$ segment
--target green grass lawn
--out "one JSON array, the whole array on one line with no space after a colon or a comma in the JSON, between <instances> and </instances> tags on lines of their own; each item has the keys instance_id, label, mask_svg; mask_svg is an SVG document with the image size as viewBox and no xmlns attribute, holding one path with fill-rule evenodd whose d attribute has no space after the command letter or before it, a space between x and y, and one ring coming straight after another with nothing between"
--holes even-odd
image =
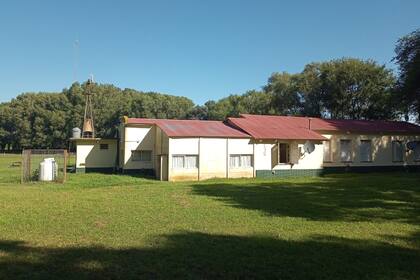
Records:
<instances>
[{"instance_id":1,"label":"green grass lawn","mask_svg":"<svg viewBox=\"0 0 420 280\"><path fill-rule=\"evenodd\" d=\"M86 278L129 279L183 278L198 279L229 278L334 279L420 279L420 174L395 173L362 175L351 174L328 176L320 178L211 180L207 181L178 183L160 182L126 175L70 174L66 184L35 183L19 185L19 168L9 167L14 156L0 156L0 279L82 279Z\"/></svg>"}]
</instances>

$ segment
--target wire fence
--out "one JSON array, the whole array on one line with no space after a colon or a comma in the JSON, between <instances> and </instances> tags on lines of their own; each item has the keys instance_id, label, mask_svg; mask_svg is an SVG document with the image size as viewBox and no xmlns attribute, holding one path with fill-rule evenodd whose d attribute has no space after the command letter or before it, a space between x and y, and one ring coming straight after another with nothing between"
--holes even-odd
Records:
<instances>
[{"instance_id":1,"label":"wire fence","mask_svg":"<svg viewBox=\"0 0 420 280\"><path fill-rule=\"evenodd\" d=\"M50 181L62 183L66 182L67 176L68 154L67 150L57 149L26 149L22 151L21 171L21 182L23 183L37 181Z\"/></svg>"}]
</instances>

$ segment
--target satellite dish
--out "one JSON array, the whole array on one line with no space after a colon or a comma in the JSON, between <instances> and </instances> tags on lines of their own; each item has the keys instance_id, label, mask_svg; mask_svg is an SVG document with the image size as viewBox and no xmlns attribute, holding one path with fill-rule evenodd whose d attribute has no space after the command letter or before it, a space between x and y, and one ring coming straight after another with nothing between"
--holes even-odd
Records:
<instances>
[{"instance_id":1,"label":"satellite dish","mask_svg":"<svg viewBox=\"0 0 420 280\"><path fill-rule=\"evenodd\" d=\"M419 145L420 145L420 141L411 141L406 144L406 145L409 150L415 150L418 144Z\"/></svg>"},{"instance_id":2,"label":"satellite dish","mask_svg":"<svg viewBox=\"0 0 420 280\"><path fill-rule=\"evenodd\" d=\"M306 141L303 148L304 148L304 151L309 154L313 152L315 149L315 144L309 141Z\"/></svg>"}]
</instances>

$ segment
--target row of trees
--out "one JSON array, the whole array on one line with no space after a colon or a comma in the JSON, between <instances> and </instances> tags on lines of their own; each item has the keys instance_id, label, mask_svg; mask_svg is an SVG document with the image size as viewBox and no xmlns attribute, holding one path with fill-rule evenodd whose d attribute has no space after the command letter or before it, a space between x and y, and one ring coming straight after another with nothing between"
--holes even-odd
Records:
<instances>
[{"instance_id":1,"label":"row of trees","mask_svg":"<svg viewBox=\"0 0 420 280\"><path fill-rule=\"evenodd\" d=\"M223 119L227 116L236 116L243 113L291 115L298 115L345 119L395 119L400 113L396 110L390 110L396 103L397 95L394 91L395 79L391 71L371 61L364 61L356 59L347 58L320 63L312 63L307 65L302 72L297 74L281 73L275 73L269 78L266 86L260 91L249 91L242 95L231 95L216 102L210 101L203 106L197 106L190 117L196 118Z\"/></svg>"},{"instance_id":2,"label":"row of trees","mask_svg":"<svg viewBox=\"0 0 420 280\"><path fill-rule=\"evenodd\" d=\"M261 90L252 90L240 95L231 95L217 101L209 101L202 105L196 105L188 98L161 94L152 92L148 93L129 89L122 90L111 85L93 85L92 91L94 95L93 103L95 118L95 128L99 137L113 137L123 115L134 117L188 119L203 119L222 120L229 116L237 116L241 113L314 116L327 118L350 119L415 119L419 122L420 110L420 29L400 39L396 47L395 61L399 66L399 74L397 78L391 70L370 60L347 58L306 65L301 73L292 74L284 72L272 74L267 83ZM59 93L29 93L20 95L8 103L0 104L0 150L7 148L19 149L24 147L45 148L66 148L73 127L81 127L84 109L84 95L86 84L75 84Z\"/></svg>"},{"instance_id":3,"label":"row of trees","mask_svg":"<svg viewBox=\"0 0 420 280\"><path fill-rule=\"evenodd\" d=\"M72 128L81 126L83 120L85 101L84 95L86 84L74 83L69 89L65 89L60 93L29 93L20 95L8 103L0 104L0 150L9 148L18 149L27 147L40 148L65 148L71 135ZM144 93L129 89L122 90L111 85L92 85L92 91L94 95L93 102L96 132L99 137L113 137L123 115L153 118L186 118L189 111L195 106L190 99L183 97L178 97L156 93Z\"/></svg>"}]
</instances>

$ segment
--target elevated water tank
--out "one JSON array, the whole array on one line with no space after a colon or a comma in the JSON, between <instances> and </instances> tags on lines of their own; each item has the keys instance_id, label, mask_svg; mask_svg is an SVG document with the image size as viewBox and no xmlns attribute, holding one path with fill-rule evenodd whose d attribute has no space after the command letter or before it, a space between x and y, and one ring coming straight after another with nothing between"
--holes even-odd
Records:
<instances>
[{"instance_id":1,"label":"elevated water tank","mask_svg":"<svg viewBox=\"0 0 420 280\"><path fill-rule=\"evenodd\" d=\"M72 138L76 139L81 138L81 132L80 128L76 128L78 127L72 129Z\"/></svg>"},{"instance_id":2,"label":"elevated water tank","mask_svg":"<svg viewBox=\"0 0 420 280\"><path fill-rule=\"evenodd\" d=\"M39 172L39 180L42 181L52 181L56 179L58 168L57 170L57 165L54 158L45 158L41 163L40 161Z\"/></svg>"}]
</instances>

